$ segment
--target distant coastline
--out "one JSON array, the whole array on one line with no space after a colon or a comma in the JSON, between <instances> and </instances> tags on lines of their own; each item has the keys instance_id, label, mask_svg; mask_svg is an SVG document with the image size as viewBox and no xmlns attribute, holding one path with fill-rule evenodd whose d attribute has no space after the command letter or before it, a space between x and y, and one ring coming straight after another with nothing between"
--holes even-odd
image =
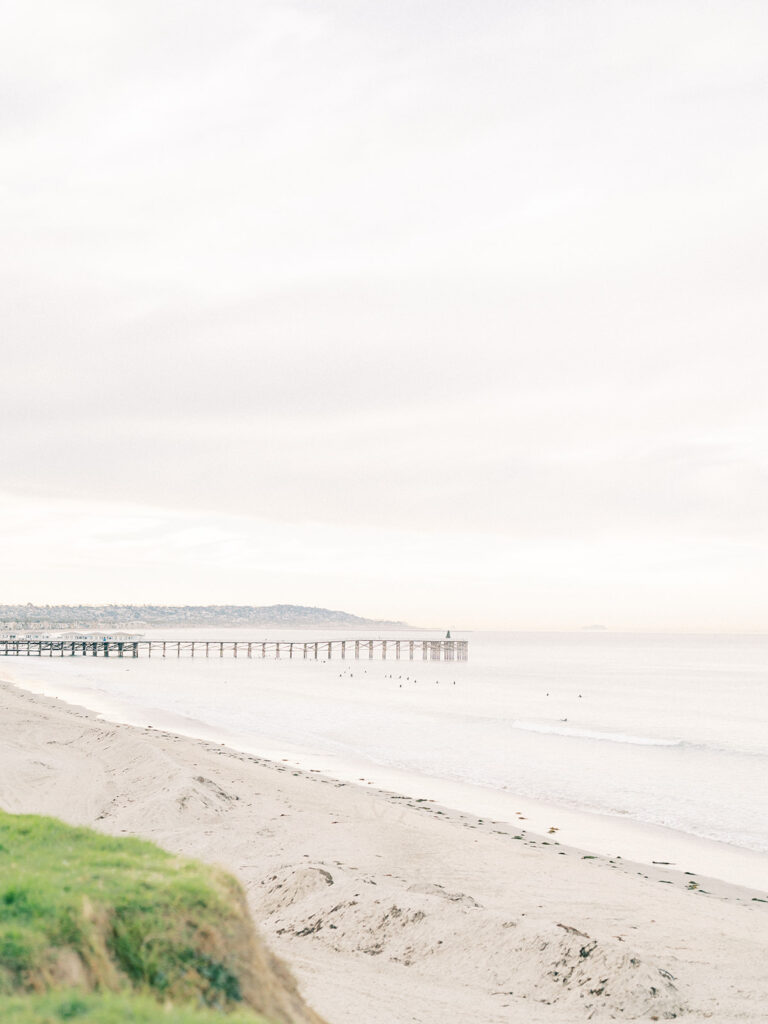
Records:
<instances>
[{"instance_id":1,"label":"distant coastline","mask_svg":"<svg viewBox=\"0 0 768 1024\"><path fill-rule=\"evenodd\" d=\"M364 618L347 612L316 607L284 604L265 606L220 605L194 606L112 604L106 605L25 605L0 605L0 629L43 629L47 630L127 627L140 628L207 626L292 628L297 627L343 627L349 629L390 628L409 628L405 622Z\"/></svg>"}]
</instances>

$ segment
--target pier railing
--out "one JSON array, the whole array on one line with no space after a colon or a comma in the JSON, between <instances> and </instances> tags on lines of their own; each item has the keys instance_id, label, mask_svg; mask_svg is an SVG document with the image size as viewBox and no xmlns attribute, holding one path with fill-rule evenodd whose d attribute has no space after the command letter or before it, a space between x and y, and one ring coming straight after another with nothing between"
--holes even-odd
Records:
<instances>
[{"instance_id":1,"label":"pier railing","mask_svg":"<svg viewBox=\"0 0 768 1024\"><path fill-rule=\"evenodd\" d=\"M57 657L107 657L130 658L146 657L167 658L256 658L316 660L347 659L386 659L468 661L468 640L386 639L366 639L307 641L179 640L149 640L127 641L101 640L0 640L0 656Z\"/></svg>"}]
</instances>

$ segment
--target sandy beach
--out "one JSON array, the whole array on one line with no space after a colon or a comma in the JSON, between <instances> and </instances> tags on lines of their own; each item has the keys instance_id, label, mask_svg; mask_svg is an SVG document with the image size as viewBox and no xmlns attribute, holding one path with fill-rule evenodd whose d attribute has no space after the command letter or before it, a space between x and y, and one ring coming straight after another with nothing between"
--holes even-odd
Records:
<instances>
[{"instance_id":1,"label":"sandy beach","mask_svg":"<svg viewBox=\"0 0 768 1024\"><path fill-rule=\"evenodd\" d=\"M147 837L171 850L219 863L235 873L246 887L255 921L271 947L291 964L307 1001L332 1024L390 1024L456 1022L572 1022L593 1019L764 1021L768 984L763 967L768 946L768 895L658 866L652 868L559 845L556 832L534 836L521 818L507 824L444 808L414 792L410 797L345 782L210 743L152 729L107 723L83 709L4 684L0 685L0 806L9 811L44 813L109 832Z\"/></svg>"}]
</instances>

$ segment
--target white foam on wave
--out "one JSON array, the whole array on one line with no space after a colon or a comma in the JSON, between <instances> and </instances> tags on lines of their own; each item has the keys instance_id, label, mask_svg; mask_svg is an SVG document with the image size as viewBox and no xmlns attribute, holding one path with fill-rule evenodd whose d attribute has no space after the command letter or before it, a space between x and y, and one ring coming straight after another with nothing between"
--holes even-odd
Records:
<instances>
[{"instance_id":1,"label":"white foam on wave","mask_svg":"<svg viewBox=\"0 0 768 1024\"><path fill-rule=\"evenodd\" d=\"M512 723L513 727L524 731L568 737L637 745L670 747L682 745L682 741L678 739L668 739L638 736L622 733L609 732L573 727L558 723L547 723L523 721L516 720Z\"/></svg>"}]
</instances>

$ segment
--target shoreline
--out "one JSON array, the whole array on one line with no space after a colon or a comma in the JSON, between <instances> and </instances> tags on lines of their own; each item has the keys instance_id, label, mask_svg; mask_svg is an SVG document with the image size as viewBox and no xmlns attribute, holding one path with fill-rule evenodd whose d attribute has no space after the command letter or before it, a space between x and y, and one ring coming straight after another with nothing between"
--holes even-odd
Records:
<instances>
[{"instance_id":1,"label":"shoreline","mask_svg":"<svg viewBox=\"0 0 768 1024\"><path fill-rule=\"evenodd\" d=\"M293 967L307 1001L333 1024L365 1020L375 1024L512 1022L568 1024L593 1018L666 1019L685 1013L688 1020L758 1020L768 999L768 982L749 966L762 960L768 943L768 903L751 891L670 870L589 854L558 842L558 836L506 828L502 822L450 810L431 800L332 779L318 772L157 729L105 722L91 711L2 682L0 686L0 805L11 811L50 814L117 834L139 834L175 851L224 865L243 881L257 925L268 942ZM598 994L585 970L608 979Z\"/></svg>"},{"instance_id":2,"label":"shoreline","mask_svg":"<svg viewBox=\"0 0 768 1024\"><path fill-rule=\"evenodd\" d=\"M0 682L52 699L80 707L105 721L140 728L148 728L226 747L231 750L294 766L302 772L319 772L332 779L355 785L362 784L378 793L392 793L405 798L418 791L419 797L440 806L443 811L493 820L511 827L526 822L527 831L542 838L549 834L557 835L561 843L586 854L632 863L651 871L660 865L670 865L684 875L707 878L711 883L745 888L757 895L768 895L768 853L632 818L547 802L508 791L406 771L364 760L312 752L287 743L276 749L272 740L253 740L193 718L129 704L106 694L97 699L94 690L69 687L55 695L47 691L44 682L36 688L33 680L0 675Z\"/></svg>"}]
</instances>

